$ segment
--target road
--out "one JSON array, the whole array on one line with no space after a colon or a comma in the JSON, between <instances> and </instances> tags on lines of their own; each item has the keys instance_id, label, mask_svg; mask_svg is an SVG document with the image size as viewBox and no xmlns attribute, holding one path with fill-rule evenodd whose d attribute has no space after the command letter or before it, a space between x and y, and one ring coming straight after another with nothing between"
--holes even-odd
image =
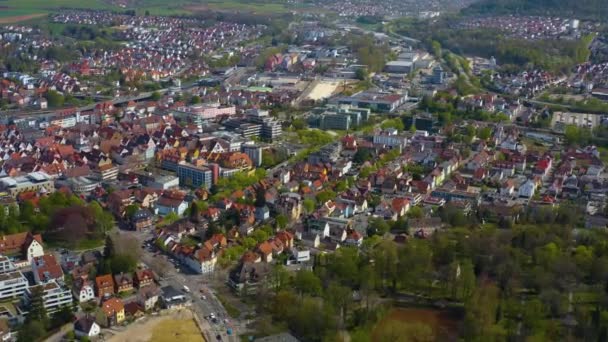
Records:
<instances>
[{"instance_id":1,"label":"road","mask_svg":"<svg viewBox=\"0 0 608 342\"><path fill-rule=\"evenodd\" d=\"M235 321L230 317L212 289L207 285L208 275L203 275L191 273L188 268L184 267L175 261L171 261L169 256L162 254L155 255L155 252L147 249L142 249L141 261L162 277L160 281L160 286L165 286L169 285L179 290L183 290L186 285L190 290L189 296L192 301L192 309L203 324L203 330L206 326L206 334L209 342L219 335L222 341L238 341L239 331L243 331L244 326L240 321ZM152 232L144 233L120 230L120 235L128 235L136 238L141 243L154 237ZM207 318L213 313L217 318L217 324ZM159 258L167 261L169 265L166 267L162 266L162 261L159 262ZM232 329L232 336L227 335L228 328ZM228 320L227 324L224 319Z\"/></svg>"}]
</instances>

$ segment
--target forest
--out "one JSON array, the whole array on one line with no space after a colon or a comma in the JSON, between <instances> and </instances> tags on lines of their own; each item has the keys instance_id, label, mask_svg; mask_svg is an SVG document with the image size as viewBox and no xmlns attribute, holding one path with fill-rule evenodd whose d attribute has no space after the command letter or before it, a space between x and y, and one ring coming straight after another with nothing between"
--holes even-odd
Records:
<instances>
[{"instance_id":1,"label":"forest","mask_svg":"<svg viewBox=\"0 0 608 342\"><path fill-rule=\"evenodd\" d=\"M462 10L462 13L468 15L485 15L508 14L535 15L557 15L561 17L576 17L580 19L604 19L608 14L608 2L601 0L483 0L473 4L469 7Z\"/></svg>"}]
</instances>

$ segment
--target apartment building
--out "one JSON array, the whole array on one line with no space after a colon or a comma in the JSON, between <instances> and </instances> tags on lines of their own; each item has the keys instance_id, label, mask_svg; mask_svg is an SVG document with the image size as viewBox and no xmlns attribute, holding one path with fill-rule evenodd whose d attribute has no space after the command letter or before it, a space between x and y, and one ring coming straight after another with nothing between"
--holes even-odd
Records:
<instances>
[{"instance_id":1,"label":"apartment building","mask_svg":"<svg viewBox=\"0 0 608 342\"><path fill-rule=\"evenodd\" d=\"M19 297L25 293L28 287L28 281L20 271L15 271L7 273L0 274L0 301L6 299Z\"/></svg>"}]
</instances>

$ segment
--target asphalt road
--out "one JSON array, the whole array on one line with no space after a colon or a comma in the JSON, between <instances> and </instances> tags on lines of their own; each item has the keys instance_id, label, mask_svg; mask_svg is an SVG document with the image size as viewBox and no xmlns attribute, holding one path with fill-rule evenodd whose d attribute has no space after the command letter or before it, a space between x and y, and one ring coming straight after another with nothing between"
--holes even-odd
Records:
<instances>
[{"instance_id":1,"label":"asphalt road","mask_svg":"<svg viewBox=\"0 0 608 342\"><path fill-rule=\"evenodd\" d=\"M179 290L185 292L184 286L188 287L190 291L188 295L192 301L192 309L203 323L203 328L207 327L206 332L213 342L219 334L221 341L238 341L238 336L242 326L240 322L235 321L229 316L221 303L216 296L214 291L206 284L209 275L194 274L176 261L172 261L169 256L161 253L155 255L156 252L148 249L142 249L141 261L147 265L158 274L162 275L160 282L161 286L170 285ZM142 233L120 230L120 234L129 235L135 237L141 244L145 241L153 237L153 233ZM159 269L159 258L166 260L170 264ZM214 322L209 319L210 314L215 314L216 321ZM230 337L227 333L229 328L233 330Z\"/></svg>"}]
</instances>

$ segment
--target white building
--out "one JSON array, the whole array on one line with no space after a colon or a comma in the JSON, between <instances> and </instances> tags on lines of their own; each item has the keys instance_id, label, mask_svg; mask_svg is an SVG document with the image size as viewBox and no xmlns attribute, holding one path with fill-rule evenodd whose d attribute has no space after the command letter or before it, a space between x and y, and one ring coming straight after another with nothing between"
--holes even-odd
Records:
<instances>
[{"instance_id":1,"label":"white building","mask_svg":"<svg viewBox=\"0 0 608 342\"><path fill-rule=\"evenodd\" d=\"M217 261L217 257L213 251L210 251L204 247L192 253L194 254L184 258L183 261L190 269L197 273L202 274L208 274L213 272L215 268Z\"/></svg>"},{"instance_id":2,"label":"white building","mask_svg":"<svg viewBox=\"0 0 608 342\"><path fill-rule=\"evenodd\" d=\"M68 288L62 285L60 285L55 281L51 281L51 282L41 285L32 286L25 291L25 299L28 303L31 299L31 292L35 287L40 286L43 288L43 305L47 312L52 312L62 309L60 308L67 305L69 306L72 304L73 300L72 294Z\"/></svg>"},{"instance_id":3,"label":"white building","mask_svg":"<svg viewBox=\"0 0 608 342\"><path fill-rule=\"evenodd\" d=\"M536 189L536 185L530 180L528 180L520 186L518 193L519 197L532 198L534 195Z\"/></svg>"},{"instance_id":4,"label":"white building","mask_svg":"<svg viewBox=\"0 0 608 342\"><path fill-rule=\"evenodd\" d=\"M27 280L20 271L16 271L3 274L0 274L0 300L19 297L25 293L29 285Z\"/></svg>"},{"instance_id":5,"label":"white building","mask_svg":"<svg viewBox=\"0 0 608 342\"><path fill-rule=\"evenodd\" d=\"M2 274L14 271L16 269L15 266L9 258L5 256L0 256L0 274Z\"/></svg>"},{"instance_id":6,"label":"white building","mask_svg":"<svg viewBox=\"0 0 608 342\"><path fill-rule=\"evenodd\" d=\"M32 191L40 193L51 193L55 191L54 183L51 177L47 174L43 172L33 172L25 176L7 177L0 179L0 187L3 191L8 192L11 196L16 197L19 193L27 191Z\"/></svg>"},{"instance_id":7,"label":"white building","mask_svg":"<svg viewBox=\"0 0 608 342\"><path fill-rule=\"evenodd\" d=\"M379 145L383 145L391 147L395 147L399 146L404 147L407 145L407 138L398 134L398 129L388 129L382 131L378 133L373 136L373 143Z\"/></svg>"},{"instance_id":8,"label":"white building","mask_svg":"<svg viewBox=\"0 0 608 342\"><path fill-rule=\"evenodd\" d=\"M93 286L90 282L86 281L77 281L73 286L73 294L76 299L80 302L86 302L95 299L95 295Z\"/></svg>"},{"instance_id":9,"label":"white building","mask_svg":"<svg viewBox=\"0 0 608 342\"><path fill-rule=\"evenodd\" d=\"M94 318L85 316L81 318L74 323L74 330L76 337L80 338L85 336L90 338L95 337L100 334L100 326L96 323Z\"/></svg>"}]
</instances>

